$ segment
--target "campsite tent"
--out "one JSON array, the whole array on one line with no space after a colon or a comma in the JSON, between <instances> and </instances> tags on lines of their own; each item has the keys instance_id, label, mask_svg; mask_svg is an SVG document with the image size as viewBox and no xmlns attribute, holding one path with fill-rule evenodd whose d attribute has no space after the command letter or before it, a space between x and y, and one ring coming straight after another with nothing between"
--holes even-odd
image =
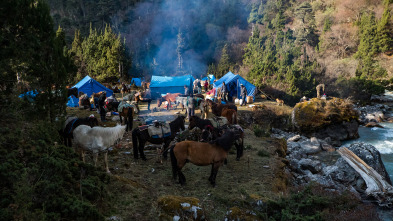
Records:
<instances>
[{"instance_id":1,"label":"campsite tent","mask_svg":"<svg viewBox=\"0 0 393 221\"><path fill-rule=\"evenodd\" d=\"M106 91L106 96L108 97L112 95L113 93L113 91L107 88L92 78L88 76L87 76L84 78L79 82L76 85L72 86L78 88L78 92L82 92L86 94L89 98L93 93L97 93L102 91Z\"/></svg>"},{"instance_id":2,"label":"campsite tent","mask_svg":"<svg viewBox=\"0 0 393 221\"><path fill-rule=\"evenodd\" d=\"M131 85L134 84L136 85L134 86L141 87L141 85L142 79L140 78L132 78L130 85L131 83Z\"/></svg>"},{"instance_id":3,"label":"campsite tent","mask_svg":"<svg viewBox=\"0 0 393 221\"><path fill-rule=\"evenodd\" d=\"M191 90L192 88L192 84L195 79L192 75L187 75L183 76L177 76L173 77L165 76L152 76L151 80L150 87L152 93L156 92L161 94L172 93L180 93L184 94L184 85L187 85Z\"/></svg>"},{"instance_id":4,"label":"campsite tent","mask_svg":"<svg viewBox=\"0 0 393 221\"><path fill-rule=\"evenodd\" d=\"M215 76L210 74L209 76L208 74L208 76L201 79L203 81L210 79L209 80L209 84L213 84L214 80L216 79Z\"/></svg>"},{"instance_id":5,"label":"campsite tent","mask_svg":"<svg viewBox=\"0 0 393 221\"><path fill-rule=\"evenodd\" d=\"M254 85L249 82L239 75L236 75L231 72L228 72L228 73L218 80L213 84L213 88L219 88L222 86L222 82L225 82L229 92L229 97L232 98L232 96L237 96L239 99L241 90L240 85L242 84L246 87L248 96L253 96L254 101L255 100L256 88Z\"/></svg>"}]
</instances>

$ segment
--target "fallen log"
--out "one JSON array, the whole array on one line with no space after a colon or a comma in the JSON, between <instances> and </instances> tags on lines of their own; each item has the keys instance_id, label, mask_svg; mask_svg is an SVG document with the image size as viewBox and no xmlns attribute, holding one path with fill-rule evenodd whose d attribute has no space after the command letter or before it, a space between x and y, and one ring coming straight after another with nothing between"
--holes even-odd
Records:
<instances>
[{"instance_id":1,"label":"fallen log","mask_svg":"<svg viewBox=\"0 0 393 221\"><path fill-rule=\"evenodd\" d=\"M369 196L371 196L376 199L379 205L385 207L389 207L389 208L393 207L393 187L376 171L366 163L350 150L346 147L342 147L337 151L350 166L358 172L365 181L367 186L365 193Z\"/></svg>"}]
</instances>

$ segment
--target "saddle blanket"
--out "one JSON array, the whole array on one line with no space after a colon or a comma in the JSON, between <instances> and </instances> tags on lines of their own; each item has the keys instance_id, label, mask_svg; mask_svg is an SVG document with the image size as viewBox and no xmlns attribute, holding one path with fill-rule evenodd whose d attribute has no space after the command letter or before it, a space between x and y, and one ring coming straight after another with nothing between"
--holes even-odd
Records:
<instances>
[{"instance_id":1,"label":"saddle blanket","mask_svg":"<svg viewBox=\"0 0 393 221\"><path fill-rule=\"evenodd\" d=\"M153 125L149 125L148 130L149 135L153 138L162 138L167 137L171 135L171 132L169 123L160 123L158 127L157 127Z\"/></svg>"},{"instance_id":2,"label":"saddle blanket","mask_svg":"<svg viewBox=\"0 0 393 221\"><path fill-rule=\"evenodd\" d=\"M217 117L211 118L209 119L213 126L213 127L218 128L224 125L227 125L228 123L228 121L226 117L223 117L219 116L221 117Z\"/></svg>"}]
</instances>

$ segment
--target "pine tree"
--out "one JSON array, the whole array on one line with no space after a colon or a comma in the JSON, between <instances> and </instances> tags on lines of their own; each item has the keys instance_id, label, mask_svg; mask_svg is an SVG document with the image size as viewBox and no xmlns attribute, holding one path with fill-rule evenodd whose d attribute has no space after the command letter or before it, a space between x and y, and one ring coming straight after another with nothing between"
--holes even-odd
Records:
<instances>
[{"instance_id":1,"label":"pine tree","mask_svg":"<svg viewBox=\"0 0 393 221\"><path fill-rule=\"evenodd\" d=\"M227 44L225 44L222 50L221 57L219 63L217 67L218 72L218 76L220 77L224 75L229 71L231 66L230 59L228 52L228 48Z\"/></svg>"},{"instance_id":2,"label":"pine tree","mask_svg":"<svg viewBox=\"0 0 393 221\"><path fill-rule=\"evenodd\" d=\"M384 12L381 19L378 23L377 32L379 48L380 53L381 52L388 52L393 53L393 31L392 29L393 25L391 21L391 12L389 8L390 4L389 1L385 0L384 3Z\"/></svg>"}]
</instances>

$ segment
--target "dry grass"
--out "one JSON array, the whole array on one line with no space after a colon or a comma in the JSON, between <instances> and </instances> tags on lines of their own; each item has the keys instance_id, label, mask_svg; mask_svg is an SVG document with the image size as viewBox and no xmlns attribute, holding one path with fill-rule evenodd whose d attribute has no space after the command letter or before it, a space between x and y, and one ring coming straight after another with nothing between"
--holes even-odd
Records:
<instances>
[{"instance_id":1,"label":"dry grass","mask_svg":"<svg viewBox=\"0 0 393 221\"><path fill-rule=\"evenodd\" d=\"M255 201L255 196L260 199L269 199L276 198L278 193L286 189L286 178L284 174L282 159L278 154L282 148L280 142L274 139L255 137L252 130L245 129L246 137L244 145L246 149L240 161L235 161L236 155L234 148L230 153L228 159L228 164L221 167L217 176L217 186L213 189L208 180L211 167L199 167L189 163L184 167L183 172L187 180L186 186L181 186L172 179L170 160L165 161L161 164L157 162L157 154L155 148L144 148L148 161L135 161L132 155L131 132L126 133L122 141L122 148L109 152L109 167L112 174L112 178L108 188L111 197L112 211L108 216L114 215L124 220L160 220L159 215L163 213L158 204L160 197L168 195L197 198L205 212L208 220L223 220L230 208L252 209L252 205ZM142 105L140 118L155 116L165 116L174 115L179 109L168 112L162 112L148 113L145 105ZM81 117L93 114L99 117L97 113L73 108L67 111ZM260 157L257 153L262 150L268 152L271 157ZM239 107L239 114L251 108L245 107ZM266 104L269 108L276 106L273 102ZM109 121L104 124L110 126L117 123ZM98 166L103 170L103 162L99 162ZM152 102L151 108L157 107ZM280 108L285 109L285 106Z\"/></svg>"}]
</instances>

